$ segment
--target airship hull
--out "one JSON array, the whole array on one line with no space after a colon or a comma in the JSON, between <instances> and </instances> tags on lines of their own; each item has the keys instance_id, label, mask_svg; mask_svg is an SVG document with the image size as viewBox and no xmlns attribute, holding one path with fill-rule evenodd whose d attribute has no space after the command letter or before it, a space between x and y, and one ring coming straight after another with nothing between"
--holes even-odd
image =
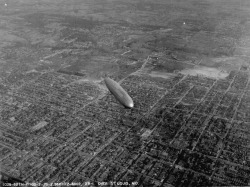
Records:
<instances>
[{"instance_id":1,"label":"airship hull","mask_svg":"<svg viewBox=\"0 0 250 187\"><path fill-rule=\"evenodd\" d=\"M115 81L107 77L107 78L104 79L106 85L109 90L120 103L127 108L133 108L134 106L133 100L132 99L124 89Z\"/></svg>"}]
</instances>

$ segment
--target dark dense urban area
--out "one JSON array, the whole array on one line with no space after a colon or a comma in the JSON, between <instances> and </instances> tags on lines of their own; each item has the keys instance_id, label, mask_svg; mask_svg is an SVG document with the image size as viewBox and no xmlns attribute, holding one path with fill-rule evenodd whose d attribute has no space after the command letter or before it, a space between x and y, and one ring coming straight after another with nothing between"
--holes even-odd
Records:
<instances>
[{"instance_id":1,"label":"dark dense urban area","mask_svg":"<svg viewBox=\"0 0 250 187\"><path fill-rule=\"evenodd\" d=\"M60 0L0 0L0 150L1 185L5 186L11 183L24 183L35 186L115 186L170 187L233 186L250 186L250 180L250 36L250 0L244 0ZM103 78L107 75L120 84L134 101L134 108L125 109L106 88Z\"/></svg>"}]
</instances>

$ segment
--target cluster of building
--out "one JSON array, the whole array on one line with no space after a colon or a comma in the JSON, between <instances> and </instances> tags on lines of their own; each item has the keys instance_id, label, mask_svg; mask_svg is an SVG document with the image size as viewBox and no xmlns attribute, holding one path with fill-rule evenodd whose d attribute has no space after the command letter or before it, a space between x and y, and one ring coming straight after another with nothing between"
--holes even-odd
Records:
<instances>
[{"instance_id":1,"label":"cluster of building","mask_svg":"<svg viewBox=\"0 0 250 187\"><path fill-rule=\"evenodd\" d=\"M1 170L5 176L11 176L26 182L49 183L71 182L93 185L100 183L118 185L167 187L172 186L250 186L249 174L250 170L250 98L249 67L245 65L231 71L225 79L218 79L185 74L181 70L194 67L201 62L201 55L219 56L232 54L235 45L229 37L231 32L227 25L219 24L218 32L214 33L216 23L212 20L189 18L166 22L171 29L144 25L138 30L137 25L113 23L98 24L91 21L64 16L69 19L60 32L62 39L54 46L39 51L39 42L34 50L31 46L3 51L6 71L0 70L0 156ZM77 69L71 71L64 65L72 65L69 69L74 69L73 63L80 61L86 56L94 56L89 63L94 62L93 69L100 62L109 64L99 71L104 72L113 65L119 69L111 78L118 81L134 101L134 107L126 109L118 103L114 96L105 90L103 82L91 82L85 77L92 66L87 67L85 73ZM236 36L238 26L232 25L233 30ZM33 25L37 22L35 16L33 21ZM163 70L158 75L156 70ZM33 14L39 17L44 14ZM214 30L208 30L214 25ZM169 10L174 7L166 6ZM189 10L181 7L182 11ZM27 64L34 68L32 71ZM41 56L47 56L41 60Z\"/></svg>"},{"instance_id":2,"label":"cluster of building","mask_svg":"<svg viewBox=\"0 0 250 187\"><path fill-rule=\"evenodd\" d=\"M108 94L95 102L90 102L81 95L90 94L96 98L99 92L92 85L84 84L80 86L74 84L75 79L66 79L64 74L59 80L52 75L44 75L35 82L25 85L14 93L13 100L6 97L3 104L11 107L2 109L2 121L13 126L13 130L2 132L1 141L3 145L0 149L3 170L9 174L26 181L55 182L76 182L80 180L85 181L115 181L147 183L156 186L168 184L175 185L191 185L212 184L248 185L247 173L249 166L248 152L249 136L249 123L237 121L236 110L242 108L244 99L247 99L247 86L244 82L244 72L239 71L231 79L222 81L196 76L188 76L178 75L169 80L159 79L159 82L149 77L142 78L133 74L121 83L135 101L135 108L128 110L119 105L112 95ZM59 107L46 99L58 95L60 105L64 105L64 101L68 99L67 90L86 106L81 105L74 108L67 105ZM232 86L242 87L244 83L243 90L236 93L231 91ZM26 103L21 99L33 95L40 105L34 103L33 99L28 99ZM65 116L65 111L62 107L69 107L72 111ZM220 107L228 107L225 114L220 113ZM19 133L14 133L16 129L24 129ZM222 165L228 167L227 171L221 169ZM67 92L59 92L62 88ZM36 94L45 93L40 97ZM229 118L227 111L232 113ZM81 106L85 109L78 110ZM169 91L165 92L167 86ZM229 109L231 105L234 110ZM68 101L73 104L73 100Z\"/></svg>"}]
</instances>

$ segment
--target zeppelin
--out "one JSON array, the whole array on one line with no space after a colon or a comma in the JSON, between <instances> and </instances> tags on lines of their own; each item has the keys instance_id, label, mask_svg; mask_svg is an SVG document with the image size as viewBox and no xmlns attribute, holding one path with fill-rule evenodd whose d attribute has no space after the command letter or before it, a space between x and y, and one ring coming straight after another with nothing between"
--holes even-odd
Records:
<instances>
[{"instance_id":1,"label":"zeppelin","mask_svg":"<svg viewBox=\"0 0 250 187\"><path fill-rule=\"evenodd\" d=\"M134 106L133 100L132 99L128 94L117 82L113 80L108 77L107 76L104 80L106 85L109 90L120 103L127 108L133 108Z\"/></svg>"}]
</instances>

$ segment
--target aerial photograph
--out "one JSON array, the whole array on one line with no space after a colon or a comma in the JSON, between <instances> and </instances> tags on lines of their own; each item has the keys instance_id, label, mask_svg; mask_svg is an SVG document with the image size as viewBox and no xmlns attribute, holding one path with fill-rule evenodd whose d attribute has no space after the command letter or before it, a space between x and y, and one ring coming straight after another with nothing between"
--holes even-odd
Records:
<instances>
[{"instance_id":1,"label":"aerial photograph","mask_svg":"<svg viewBox=\"0 0 250 187\"><path fill-rule=\"evenodd\" d=\"M0 0L0 186L47 187L93 187L98 186L165 187L250 186L250 0Z\"/></svg>"}]
</instances>

